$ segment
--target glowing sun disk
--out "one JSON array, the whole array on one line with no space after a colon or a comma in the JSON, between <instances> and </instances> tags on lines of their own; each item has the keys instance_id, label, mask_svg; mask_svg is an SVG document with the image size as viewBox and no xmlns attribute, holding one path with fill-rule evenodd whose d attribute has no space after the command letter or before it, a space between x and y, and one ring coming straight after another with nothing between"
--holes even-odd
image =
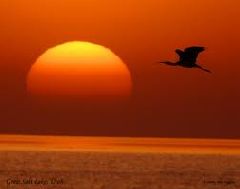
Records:
<instances>
[{"instance_id":1,"label":"glowing sun disk","mask_svg":"<svg viewBox=\"0 0 240 189\"><path fill-rule=\"evenodd\" d=\"M49 49L44 54L39 57L29 72L27 80L27 88L30 93L38 95L84 95L123 95L125 96L130 94L132 85L130 73L123 61L110 50L102 46L87 42L68 42Z\"/></svg>"}]
</instances>

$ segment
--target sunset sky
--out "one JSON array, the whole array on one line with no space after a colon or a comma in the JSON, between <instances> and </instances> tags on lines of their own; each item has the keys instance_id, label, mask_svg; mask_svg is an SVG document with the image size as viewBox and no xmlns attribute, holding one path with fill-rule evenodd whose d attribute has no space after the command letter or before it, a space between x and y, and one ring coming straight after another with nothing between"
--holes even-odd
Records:
<instances>
[{"instance_id":1,"label":"sunset sky","mask_svg":"<svg viewBox=\"0 0 240 189\"><path fill-rule=\"evenodd\" d=\"M240 132L240 59L239 55L240 47L240 2L236 0L129 0L13 0L2 0L0 8L0 21L1 25L0 36L0 85L1 89L0 98L0 133L25 134L97 135L104 136L142 136L175 137L228 138L240 138ZM55 102L33 99L26 91L26 78L31 67L39 56L49 48L70 41L86 41L102 45L112 50L116 55L120 57L130 70L133 84L132 94L129 98L115 102L105 100L96 103L92 97L84 100L70 99L66 98L61 100L56 97ZM157 61L178 60L174 50L194 45L204 46L208 49L199 56L199 63L214 73L210 74L197 69L190 69L170 67L165 65L156 64Z\"/></svg>"}]
</instances>

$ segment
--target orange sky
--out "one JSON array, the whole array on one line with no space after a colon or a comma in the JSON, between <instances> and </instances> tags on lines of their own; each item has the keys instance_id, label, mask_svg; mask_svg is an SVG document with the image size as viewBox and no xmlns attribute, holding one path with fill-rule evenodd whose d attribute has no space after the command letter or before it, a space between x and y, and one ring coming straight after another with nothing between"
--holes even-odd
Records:
<instances>
[{"instance_id":1,"label":"orange sky","mask_svg":"<svg viewBox=\"0 0 240 189\"><path fill-rule=\"evenodd\" d=\"M240 137L240 121L239 112L240 102L239 98L240 64L239 52L240 48L240 13L239 9L240 3L236 0L184 0L180 1L176 0L113 0L53 0L49 1L45 0L2 0L0 10L1 33L0 37L1 45L0 77L1 93L0 102L2 133L38 133L96 135L152 136L211 137L236 138ZM74 40L89 41L103 45L113 50L126 63L130 70L133 78L133 96L127 104L93 108L89 103L84 104L87 108L83 110L82 106L66 102L57 104L58 110L51 105L40 109L37 105L30 104L25 88L27 72L36 59L40 55L47 49L58 44ZM182 48L193 45L203 45L207 47L207 51L200 55L199 63L210 69L214 74L209 74L196 70L177 68L154 64L157 60L177 59L173 51L177 48Z\"/></svg>"}]
</instances>

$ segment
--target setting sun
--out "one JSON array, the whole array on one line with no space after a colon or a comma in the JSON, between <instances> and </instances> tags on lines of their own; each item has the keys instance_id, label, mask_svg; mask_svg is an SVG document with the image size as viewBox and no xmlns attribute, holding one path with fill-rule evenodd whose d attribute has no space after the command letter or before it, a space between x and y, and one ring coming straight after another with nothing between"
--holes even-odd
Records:
<instances>
[{"instance_id":1,"label":"setting sun","mask_svg":"<svg viewBox=\"0 0 240 189\"><path fill-rule=\"evenodd\" d=\"M104 95L128 96L131 92L131 78L130 73L127 67L119 57L114 54L111 50L102 46L87 42L79 42L68 42L49 49L42 55L37 60L32 66L27 79L27 89L31 94L40 95L71 95L75 96Z\"/></svg>"}]
</instances>

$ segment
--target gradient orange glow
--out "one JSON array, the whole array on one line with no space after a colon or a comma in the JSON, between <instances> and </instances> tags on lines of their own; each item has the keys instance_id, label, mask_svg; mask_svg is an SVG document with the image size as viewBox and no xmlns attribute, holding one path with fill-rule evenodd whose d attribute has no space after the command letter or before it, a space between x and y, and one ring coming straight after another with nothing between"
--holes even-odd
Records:
<instances>
[{"instance_id":1,"label":"gradient orange glow","mask_svg":"<svg viewBox=\"0 0 240 189\"><path fill-rule=\"evenodd\" d=\"M92 95L129 95L131 91L131 79L130 72L121 59L110 50L102 46L87 42L81 42L75 41L62 44L47 50L44 54L40 56L32 67L28 75L27 82L27 87L29 92L38 95L81 95L85 96Z\"/></svg>"},{"instance_id":2,"label":"gradient orange glow","mask_svg":"<svg viewBox=\"0 0 240 189\"><path fill-rule=\"evenodd\" d=\"M0 133L48 134L114 136L146 136L179 137L230 138L240 138L240 118L239 114L240 100L240 55L240 1L236 0L104 0L14 0L3 0L0 7L1 41L0 81L1 89L0 100L1 122ZM82 84L84 77L89 84L95 80L95 90L100 93L128 94L130 86L128 72L122 71L123 75L114 77L109 75L100 79L96 76L85 75L80 77L73 74L81 70L58 64L58 68L66 71L60 71L62 76L71 70L72 75L53 77L46 75L54 72L42 73L49 64L38 61L47 55L40 56L46 49L68 41L83 41L90 41L107 47L124 60L131 73L131 78L133 82L131 98L123 102L118 100L114 105L109 105L105 101L97 108L86 99L73 99L73 103L66 98L49 98L50 102L57 101L54 105L47 102L44 110L38 107L42 99L32 100L32 96L26 95L26 77L31 67L40 77L32 77L28 82L28 89L32 93L44 93L51 94L57 91L67 93L97 92L87 88L84 80L84 88L74 87ZM210 75L195 69L186 69L156 64L157 61L177 61L178 57L173 50L183 48L194 45L207 47L206 51L199 56L198 63L212 71ZM81 63L81 69L94 69L86 66ZM116 66L122 64L121 60L116 60ZM47 60L60 60L54 56ZM90 96L90 102L97 98ZM44 68L37 71L38 65ZM37 64L33 64L39 56ZM115 85L125 85L120 87Z\"/></svg>"},{"instance_id":3,"label":"gradient orange glow","mask_svg":"<svg viewBox=\"0 0 240 189\"><path fill-rule=\"evenodd\" d=\"M185 154L225 154L234 155L240 154L240 140L210 139L171 138L144 138L140 137L136 138L130 137L92 137L60 136L48 136L18 135L0 135L0 151L12 151L69 151L82 152L86 151L93 152L110 152L139 153L169 153L174 154L178 153Z\"/></svg>"}]
</instances>

